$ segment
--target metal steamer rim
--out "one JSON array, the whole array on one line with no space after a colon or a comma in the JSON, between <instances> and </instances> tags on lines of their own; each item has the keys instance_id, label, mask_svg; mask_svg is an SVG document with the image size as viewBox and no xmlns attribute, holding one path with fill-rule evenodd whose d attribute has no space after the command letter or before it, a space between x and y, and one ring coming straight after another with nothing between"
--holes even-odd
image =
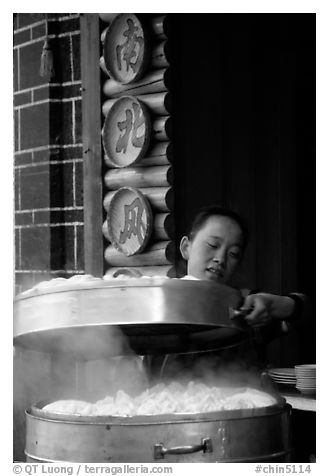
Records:
<instances>
[{"instance_id":1,"label":"metal steamer rim","mask_svg":"<svg viewBox=\"0 0 329 476\"><path fill-rule=\"evenodd\" d=\"M237 309L240 299L239 293L229 287L207 282L162 278L116 279L109 281L96 281L78 285L60 285L53 290L48 289L34 290L24 296L18 296L14 303L14 344L44 352L55 353L67 353L83 359L110 357L134 352L140 355L210 351L237 344L246 338L249 329L243 319L231 319L232 309Z\"/></svg>"}]
</instances>

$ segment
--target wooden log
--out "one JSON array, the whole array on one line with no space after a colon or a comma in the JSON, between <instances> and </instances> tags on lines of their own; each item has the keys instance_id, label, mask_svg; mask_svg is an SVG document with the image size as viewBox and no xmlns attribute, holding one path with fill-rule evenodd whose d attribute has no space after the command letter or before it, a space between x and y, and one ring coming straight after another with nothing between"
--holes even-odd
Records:
<instances>
[{"instance_id":1,"label":"wooden log","mask_svg":"<svg viewBox=\"0 0 329 476\"><path fill-rule=\"evenodd\" d=\"M151 34L155 36L158 39L164 39L167 37L169 26L169 20L167 15L160 15L162 16L157 16L153 17L150 21L150 28Z\"/></svg>"},{"instance_id":2,"label":"wooden log","mask_svg":"<svg viewBox=\"0 0 329 476\"><path fill-rule=\"evenodd\" d=\"M114 246L110 245L105 249L105 253L104 255L106 262L112 266L120 267L131 266L150 266L167 265L173 262L174 260L175 249L173 241L160 241L152 244L145 249L142 253L130 256L126 256L115 248Z\"/></svg>"},{"instance_id":3,"label":"wooden log","mask_svg":"<svg viewBox=\"0 0 329 476\"><path fill-rule=\"evenodd\" d=\"M152 68L156 69L159 68L165 68L169 66L169 45L168 41L163 41L160 43L156 44L152 51L151 56L151 61L150 63Z\"/></svg>"},{"instance_id":4,"label":"wooden log","mask_svg":"<svg viewBox=\"0 0 329 476\"><path fill-rule=\"evenodd\" d=\"M167 272L167 276L170 278L176 278L178 277L177 274L175 266L171 267Z\"/></svg>"},{"instance_id":5,"label":"wooden log","mask_svg":"<svg viewBox=\"0 0 329 476\"><path fill-rule=\"evenodd\" d=\"M151 205L154 210L163 211L169 211L173 210L174 204L174 190L170 187L153 187L149 188L141 188L140 191L148 198Z\"/></svg>"},{"instance_id":6,"label":"wooden log","mask_svg":"<svg viewBox=\"0 0 329 476\"><path fill-rule=\"evenodd\" d=\"M161 165L167 165L171 163L172 159L172 146L170 142L157 142L153 147L152 145L150 149L147 153L147 156L142 158L138 162L134 163L134 166L139 167L145 167ZM106 154L104 154L104 161L106 165L110 168L119 168L113 166L113 162L109 160Z\"/></svg>"},{"instance_id":7,"label":"wooden log","mask_svg":"<svg viewBox=\"0 0 329 476\"><path fill-rule=\"evenodd\" d=\"M168 211L173 210L174 202L174 193L172 187L152 187L148 188L139 188L139 191L145 195L148 199L154 211L164 212ZM103 201L103 205L106 212L108 212L110 202L114 195L116 191L109 191L105 196Z\"/></svg>"},{"instance_id":8,"label":"wooden log","mask_svg":"<svg viewBox=\"0 0 329 476\"><path fill-rule=\"evenodd\" d=\"M105 239L109 242L111 242L111 241L108 229L108 224L106 219L103 223L102 228L103 235Z\"/></svg>"},{"instance_id":9,"label":"wooden log","mask_svg":"<svg viewBox=\"0 0 329 476\"><path fill-rule=\"evenodd\" d=\"M170 142L160 142L153 145L151 145L151 146L147 153L147 156L151 158L152 157L154 157L164 155L165 155L170 163L172 160L172 146Z\"/></svg>"},{"instance_id":10,"label":"wooden log","mask_svg":"<svg viewBox=\"0 0 329 476\"><path fill-rule=\"evenodd\" d=\"M107 166L107 167L112 168L117 168L115 167L114 167L112 161L110 161L110 160L104 151L104 155L103 157L104 161Z\"/></svg>"},{"instance_id":11,"label":"wooden log","mask_svg":"<svg viewBox=\"0 0 329 476\"><path fill-rule=\"evenodd\" d=\"M109 97L118 97L124 93L126 95L133 95L150 94L169 90L170 84L170 68L163 69L157 69L147 74L141 79L134 83L128 84L122 84L117 82L113 79L109 79L104 82L103 89L104 94Z\"/></svg>"},{"instance_id":12,"label":"wooden log","mask_svg":"<svg viewBox=\"0 0 329 476\"><path fill-rule=\"evenodd\" d=\"M149 26L150 32L152 36L156 37L157 40L166 39L168 35L169 24L169 20L167 15L159 15L151 18L149 22ZM111 23L114 19L120 13L98 13L101 20L107 23Z\"/></svg>"},{"instance_id":13,"label":"wooden log","mask_svg":"<svg viewBox=\"0 0 329 476\"><path fill-rule=\"evenodd\" d=\"M115 193L115 191L112 191L105 194L103 201L103 206L106 213L108 213L110 203ZM104 235L104 231L103 229L103 233ZM104 227L104 224L103 225Z\"/></svg>"},{"instance_id":14,"label":"wooden log","mask_svg":"<svg viewBox=\"0 0 329 476\"><path fill-rule=\"evenodd\" d=\"M138 99L146 104L151 111L153 113L157 115L163 115L165 116L172 112L172 97L170 93L166 92L161 92L159 93L148 94L142 95L137 95Z\"/></svg>"},{"instance_id":15,"label":"wooden log","mask_svg":"<svg viewBox=\"0 0 329 476\"><path fill-rule=\"evenodd\" d=\"M143 276L167 276L167 274L172 268L172 267L168 265L165 265L161 266L145 266L133 267L129 266L128 270L130 270L132 274L136 273L136 275L140 273ZM106 271L105 275L108 276L112 276L115 274L119 273L122 268L118 267L111 267Z\"/></svg>"},{"instance_id":16,"label":"wooden log","mask_svg":"<svg viewBox=\"0 0 329 476\"><path fill-rule=\"evenodd\" d=\"M146 168L136 167L132 167L108 170L105 175L104 180L107 187L112 190L116 190L122 187L132 187L136 188L155 187L165 187L172 184L172 166L155 166Z\"/></svg>"},{"instance_id":17,"label":"wooden log","mask_svg":"<svg viewBox=\"0 0 329 476\"><path fill-rule=\"evenodd\" d=\"M139 167L159 165L165 165L171 163L172 159L172 146L170 142L156 142L152 147L152 144L150 148L147 152L145 157L138 161L135 165Z\"/></svg>"},{"instance_id":18,"label":"wooden log","mask_svg":"<svg viewBox=\"0 0 329 476\"><path fill-rule=\"evenodd\" d=\"M152 123L153 135L154 140L159 141L168 141L172 136L172 118L169 116L163 116L159 117L156 117Z\"/></svg>"},{"instance_id":19,"label":"wooden log","mask_svg":"<svg viewBox=\"0 0 329 476\"><path fill-rule=\"evenodd\" d=\"M102 105L102 115L106 117L108 113L117 100L117 98L113 98L115 99L109 99L105 101ZM104 62L104 67L106 68L105 64Z\"/></svg>"},{"instance_id":20,"label":"wooden log","mask_svg":"<svg viewBox=\"0 0 329 476\"><path fill-rule=\"evenodd\" d=\"M154 215L153 222L153 233L152 238L155 240L166 240L174 238L174 221L173 214L167 213L159 213Z\"/></svg>"},{"instance_id":21,"label":"wooden log","mask_svg":"<svg viewBox=\"0 0 329 476\"><path fill-rule=\"evenodd\" d=\"M102 21L109 23L111 23L118 14L119 16L119 13L98 13L99 16ZM158 28L160 28L159 26Z\"/></svg>"},{"instance_id":22,"label":"wooden log","mask_svg":"<svg viewBox=\"0 0 329 476\"><path fill-rule=\"evenodd\" d=\"M137 95L136 98L147 106L153 114L158 115L167 115L171 112L172 108L172 98L170 93L166 92L161 92L157 93L141 95ZM108 99L103 103L102 108L102 112L105 117L117 100L117 98L112 99ZM101 67L104 72L109 75L109 73L106 68L104 60ZM102 56L99 61L102 62Z\"/></svg>"},{"instance_id":23,"label":"wooden log","mask_svg":"<svg viewBox=\"0 0 329 476\"><path fill-rule=\"evenodd\" d=\"M101 56L99 61L99 65L101 69L106 76L110 77L110 74L106 67L104 58L105 57Z\"/></svg>"},{"instance_id":24,"label":"wooden log","mask_svg":"<svg viewBox=\"0 0 329 476\"><path fill-rule=\"evenodd\" d=\"M109 27L108 26L102 31L100 39L103 46L105 40L106 34L108 30Z\"/></svg>"}]
</instances>

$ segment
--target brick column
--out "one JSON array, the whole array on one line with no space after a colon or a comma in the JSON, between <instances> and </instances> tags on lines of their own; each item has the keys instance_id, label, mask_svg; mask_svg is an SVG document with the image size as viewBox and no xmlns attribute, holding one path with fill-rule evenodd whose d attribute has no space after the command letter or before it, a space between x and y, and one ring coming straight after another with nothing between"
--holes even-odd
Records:
<instances>
[{"instance_id":1,"label":"brick column","mask_svg":"<svg viewBox=\"0 0 329 476\"><path fill-rule=\"evenodd\" d=\"M84 272L83 247L83 172L81 122L80 24L79 14L48 14L48 31L50 46L53 53L55 76L49 81L39 75L41 54L46 31L45 14L15 14L14 25L14 113L15 135L15 255L16 259L15 274L16 291L20 292L43 280L58 276L67 276L78 273Z\"/></svg>"}]
</instances>

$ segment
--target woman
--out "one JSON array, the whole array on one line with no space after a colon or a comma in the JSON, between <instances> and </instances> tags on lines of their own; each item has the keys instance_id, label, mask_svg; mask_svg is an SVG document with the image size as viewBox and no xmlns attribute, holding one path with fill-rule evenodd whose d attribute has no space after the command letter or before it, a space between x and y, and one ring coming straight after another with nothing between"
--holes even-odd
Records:
<instances>
[{"instance_id":1,"label":"woman","mask_svg":"<svg viewBox=\"0 0 329 476\"><path fill-rule=\"evenodd\" d=\"M160 377L176 377L192 370L193 377L203 377L204 371L217 373L221 370L239 370L263 368L266 363L266 344L270 341L286 332L292 327L296 327L305 310L305 295L294 293L284 296L267 293L245 290L241 290L244 297L241 314L252 328L249 339L241 344L214 352L208 352L201 354L167 356L163 359L159 358L153 359L153 369L160 373ZM181 279L194 279L207 280L232 286L233 278L242 260L248 241L248 231L241 217L233 211L216 206L200 209L193 222L189 233L181 239L180 246L181 255L186 262L187 274Z\"/></svg>"},{"instance_id":2,"label":"woman","mask_svg":"<svg viewBox=\"0 0 329 476\"><path fill-rule=\"evenodd\" d=\"M187 274L198 279L208 280L230 285L233 277L242 259L248 240L248 231L242 219L233 211L215 206L202 209L195 217L188 235L183 237L180 244L180 249L182 256L187 262ZM295 293L286 296L282 296L266 293L246 293L245 289L243 294L247 294L241 311L248 312L245 317L246 321L253 327L268 325L271 321L281 321L283 330L287 329L287 325L293 322L303 307L303 296Z\"/></svg>"}]
</instances>

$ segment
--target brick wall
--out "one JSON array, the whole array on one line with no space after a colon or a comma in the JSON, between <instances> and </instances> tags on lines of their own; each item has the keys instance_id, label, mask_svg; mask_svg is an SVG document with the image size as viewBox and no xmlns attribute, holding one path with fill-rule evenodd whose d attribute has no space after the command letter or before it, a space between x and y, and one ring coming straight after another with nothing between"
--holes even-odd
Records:
<instances>
[{"instance_id":1,"label":"brick wall","mask_svg":"<svg viewBox=\"0 0 329 476\"><path fill-rule=\"evenodd\" d=\"M40 60L46 32L46 19L44 13L29 14L15 14L14 21L14 49L13 54L14 68L15 182L15 278L16 292L20 292L43 280L59 276L68 276L84 271L83 248L83 183L81 104L80 39L80 23L79 14L48 14L48 36L51 49L53 53L55 75L49 80L40 76Z\"/></svg>"}]
</instances>

